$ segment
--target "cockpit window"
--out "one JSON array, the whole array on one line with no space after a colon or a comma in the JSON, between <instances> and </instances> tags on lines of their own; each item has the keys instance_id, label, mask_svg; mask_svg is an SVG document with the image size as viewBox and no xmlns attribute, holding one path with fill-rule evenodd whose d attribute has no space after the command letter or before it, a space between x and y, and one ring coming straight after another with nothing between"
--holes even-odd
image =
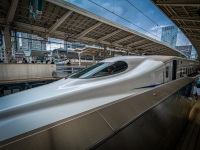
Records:
<instances>
[{"instance_id":1,"label":"cockpit window","mask_svg":"<svg viewBox=\"0 0 200 150\"><path fill-rule=\"evenodd\" d=\"M108 62L101 62L91 66L87 68L82 70L79 72L73 74L68 77L70 78L83 78L81 79L88 78L93 78L105 76L116 74L126 70L128 68L128 64L126 62L122 61L119 61L114 63Z\"/></svg>"},{"instance_id":2,"label":"cockpit window","mask_svg":"<svg viewBox=\"0 0 200 150\"><path fill-rule=\"evenodd\" d=\"M93 77L97 77L110 75L119 73L127 69L128 66L127 63L126 63L122 61L119 61L107 67L102 70L100 70L100 71L93 75Z\"/></svg>"},{"instance_id":3,"label":"cockpit window","mask_svg":"<svg viewBox=\"0 0 200 150\"><path fill-rule=\"evenodd\" d=\"M94 65L93 65L78 72L76 72L68 77L71 78L81 78L81 76L87 77L85 76L87 76L96 70L98 70L98 68L105 68L103 67L107 64L103 63L98 63Z\"/></svg>"}]
</instances>

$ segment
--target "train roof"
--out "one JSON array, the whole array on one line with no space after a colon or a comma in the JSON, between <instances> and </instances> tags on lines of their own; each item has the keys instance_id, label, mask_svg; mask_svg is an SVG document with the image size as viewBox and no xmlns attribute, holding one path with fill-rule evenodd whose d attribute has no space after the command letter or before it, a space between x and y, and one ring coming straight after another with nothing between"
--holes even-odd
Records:
<instances>
[{"instance_id":1,"label":"train roof","mask_svg":"<svg viewBox=\"0 0 200 150\"><path fill-rule=\"evenodd\" d=\"M120 61L124 60L122 61L126 61L128 62L133 60L133 59L137 61L138 59L138 61L142 61L149 58L150 59L154 59L152 60L166 62L172 59L178 59L192 61L188 59L187 59L174 56L166 56L154 55L150 55L148 56L118 56L106 59L101 62L111 62ZM199 61L194 61L197 62Z\"/></svg>"}]
</instances>

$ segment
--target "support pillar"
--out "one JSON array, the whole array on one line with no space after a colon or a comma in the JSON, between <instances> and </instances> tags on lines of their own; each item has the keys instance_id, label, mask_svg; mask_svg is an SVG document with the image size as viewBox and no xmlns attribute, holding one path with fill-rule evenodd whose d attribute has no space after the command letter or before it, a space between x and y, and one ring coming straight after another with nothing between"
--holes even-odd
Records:
<instances>
[{"instance_id":1,"label":"support pillar","mask_svg":"<svg viewBox=\"0 0 200 150\"><path fill-rule=\"evenodd\" d=\"M10 27L5 27L4 30L4 35L5 43L5 47L6 61L8 63L12 63L12 51L11 47L12 49L11 38L10 31Z\"/></svg>"},{"instance_id":2,"label":"support pillar","mask_svg":"<svg viewBox=\"0 0 200 150\"><path fill-rule=\"evenodd\" d=\"M81 66L81 53L79 51L78 55L79 61L79 66Z\"/></svg>"},{"instance_id":3,"label":"support pillar","mask_svg":"<svg viewBox=\"0 0 200 150\"><path fill-rule=\"evenodd\" d=\"M127 51L127 56L129 56L129 51Z\"/></svg>"},{"instance_id":4,"label":"support pillar","mask_svg":"<svg viewBox=\"0 0 200 150\"><path fill-rule=\"evenodd\" d=\"M93 59L93 64L95 64L95 55L92 55Z\"/></svg>"},{"instance_id":5,"label":"support pillar","mask_svg":"<svg viewBox=\"0 0 200 150\"><path fill-rule=\"evenodd\" d=\"M115 51L112 51L111 54L113 58L115 55Z\"/></svg>"},{"instance_id":6,"label":"support pillar","mask_svg":"<svg viewBox=\"0 0 200 150\"><path fill-rule=\"evenodd\" d=\"M106 58L106 46L104 46L103 57L105 60Z\"/></svg>"}]
</instances>

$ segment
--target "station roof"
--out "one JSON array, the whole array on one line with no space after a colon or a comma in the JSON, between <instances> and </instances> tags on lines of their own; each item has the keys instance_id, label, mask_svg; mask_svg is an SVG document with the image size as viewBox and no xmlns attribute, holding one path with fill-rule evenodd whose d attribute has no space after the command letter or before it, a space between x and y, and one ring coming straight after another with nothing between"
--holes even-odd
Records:
<instances>
[{"instance_id":1,"label":"station roof","mask_svg":"<svg viewBox=\"0 0 200 150\"><path fill-rule=\"evenodd\" d=\"M200 56L200 0L157 0L152 0L153 3L167 15L169 19L173 21L182 31L188 38L191 42L195 48L199 56Z\"/></svg>"},{"instance_id":2,"label":"station roof","mask_svg":"<svg viewBox=\"0 0 200 150\"><path fill-rule=\"evenodd\" d=\"M29 20L29 1L25 0L10 0L6 1L0 0L0 27L10 26L14 30L38 35L44 38L51 37L62 39L66 41L77 42L88 44L95 44L103 47L107 47L115 49L124 50L132 53L152 55L168 55L179 56L184 54L176 50L171 47L149 37L144 35L125 27L115 23L106 19L93 14L85 10L66 2L62 0L45 0L42 12L42 17L39 19Z\"/></svg>"},{"instance_id":3,"label":"station roof","mask_svg":"<svg viewBox=\"0 0 200 150\"><path fill-rule=\"evenodd\" d=\"M76 49L74 50L75 52L87 55L102 56L104 55L104 50L103 48L93 47L85 47L87 48L80 49ZM108 49L105 53L106 56L111 55L117 54L120 55L137 55L136 53L132 53L124 50L125 51L121 50L116 50L110 49L110 50Z\"/></svg>"}]
</instances>

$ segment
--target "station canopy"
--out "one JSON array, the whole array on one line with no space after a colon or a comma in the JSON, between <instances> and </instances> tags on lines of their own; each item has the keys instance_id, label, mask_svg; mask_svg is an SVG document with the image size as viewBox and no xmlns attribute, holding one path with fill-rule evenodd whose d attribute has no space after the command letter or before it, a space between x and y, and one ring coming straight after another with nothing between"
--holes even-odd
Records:
<instances>
[{"instance_id":1,"label":"station canopy","mask_svg":"<svg viewBox=\"0 0 200 150\"><path fill-rule=\"evenodd\" d=\"M200 0L152 0L153 3L167 15L169 19L173 21L182 31L188 38L196 50L199 56L200 56Z\"/></svg>"},{"instance_id":2,"label":"station canopy","mask_svg":"<svg viewBox=\"0 0 200 150\"><path fill-rule=\"evenodd\" d=\"M0 0L0 27L9 27L13 30L28 33L35 34L46 39L50 37L62 39L66 41L73 42L77 42L84 43L90 45L97 45L105 48L109 48L135 53L140 55L144 54L149 55L162 55L183 56L183 54L177 50L154 39L144 35L125 27L108 20L99 16L93 14L85 10L66 2L62 0L45 0L43 5L41 17L40 19L30 19L30 5L28 0Z\"/></svg>"}]
</instances>

